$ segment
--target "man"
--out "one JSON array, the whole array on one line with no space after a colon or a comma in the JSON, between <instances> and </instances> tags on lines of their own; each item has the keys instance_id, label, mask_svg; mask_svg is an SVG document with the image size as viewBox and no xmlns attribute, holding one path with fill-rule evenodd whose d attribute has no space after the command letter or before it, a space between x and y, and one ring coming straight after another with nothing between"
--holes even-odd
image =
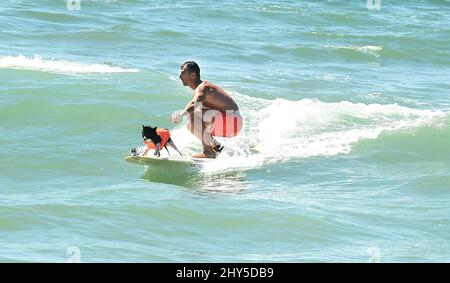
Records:
<instances>
[{"instance_id":1,"label":"man","mask_svg":"<svg viewBox=\"0 0 450 283\"><path fill-rule=\"evenodd\" d=\"M215 158L222 148L218 142L212 136L227 137L232 137L237 135L241 129L243 124L243 119L239 112L239 108L233 98L224 90L209 82L202 81L200 77L200 69L197 63L193 61L188 61L181 65L180 75L179 77L184 86L190 87L193 91L193 98L186 106L182 112L175 114L171 116L171 121L177 123L181 120L182 116L187 115L189 122L187 126L190 131L202 142L204 152L193 155L194 158Z\"/></svg>"}]
</instances>

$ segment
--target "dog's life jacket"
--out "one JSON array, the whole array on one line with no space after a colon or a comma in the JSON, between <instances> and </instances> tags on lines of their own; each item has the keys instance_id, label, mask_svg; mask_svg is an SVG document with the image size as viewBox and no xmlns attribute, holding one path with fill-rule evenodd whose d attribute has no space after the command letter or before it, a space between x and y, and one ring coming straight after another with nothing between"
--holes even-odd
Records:
<instances>
[{"instance_id":1,"label":"dog's life jacket","mask_svg":"<svg viewBox=\"0 0 450 283\"><path fill-rule=\"evenodd\" d=\"M156 133L159 137L160 135L161 141L159 146L159 150L162 150L170 138L170 134L168 130L163 128L158 128L156 129ZM149 139L147 139L144 143L146 144L148 149L155 149L156 147L156 145Z\"/></svg>"}]
</instances>

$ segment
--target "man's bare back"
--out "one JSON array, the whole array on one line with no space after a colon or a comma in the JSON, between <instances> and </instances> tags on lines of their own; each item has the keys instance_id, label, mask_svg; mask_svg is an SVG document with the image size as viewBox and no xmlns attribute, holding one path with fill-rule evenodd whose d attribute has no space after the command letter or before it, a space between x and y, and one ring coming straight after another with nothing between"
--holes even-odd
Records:
<instances>
[{"instance_id":1,"label":"man's bare back","mask_svg":"<svg viewBox=\"0 0 450 283\"><path fill-rule=\"evenodd\" d=\"M194 91L194 97L203 97L199 100L202 101L204 107L217 110L221 112L231 111L235 111L235 112L239 111L239 108L234 100L226 91L219 87L209 82L203 81Z\"/></svg>"}]
</instances>

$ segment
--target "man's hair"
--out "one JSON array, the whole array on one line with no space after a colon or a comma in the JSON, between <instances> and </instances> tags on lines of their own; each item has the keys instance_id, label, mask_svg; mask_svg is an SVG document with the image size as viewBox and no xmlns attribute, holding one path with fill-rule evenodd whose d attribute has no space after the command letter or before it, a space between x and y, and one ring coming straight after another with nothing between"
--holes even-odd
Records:
<instances>
[{"instance_id":1,"label":"man's hair","mask_svg":"<svg viewBox=\"0 0 450 283\"><path fill-rule=\"evenodd\" d=\"M192 61L187 61L181 65L181 67L182 69L185 65L191 74L192 72L196 73L198 78L200 78L200 68L196 62Z\"/></svg>"}]
</instances>

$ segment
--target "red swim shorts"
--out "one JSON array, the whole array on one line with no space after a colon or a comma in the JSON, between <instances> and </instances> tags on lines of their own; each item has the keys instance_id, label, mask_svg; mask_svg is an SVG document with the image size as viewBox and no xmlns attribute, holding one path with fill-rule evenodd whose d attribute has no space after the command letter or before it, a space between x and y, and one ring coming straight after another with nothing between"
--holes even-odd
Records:
<instances>
[{"instance_id":1,"label":"red swim shorts","mask_svg":"<svg viewBox=\"0 0 450 283\"><path fill-rule=\"evenodd\" d=\"M218 112L214 117L213 125L211 135L219 137L233 137L237 135L240 131L243 125L243 119L238 112L224 113L226 112Z\"/></svg>"}]
</instances>

